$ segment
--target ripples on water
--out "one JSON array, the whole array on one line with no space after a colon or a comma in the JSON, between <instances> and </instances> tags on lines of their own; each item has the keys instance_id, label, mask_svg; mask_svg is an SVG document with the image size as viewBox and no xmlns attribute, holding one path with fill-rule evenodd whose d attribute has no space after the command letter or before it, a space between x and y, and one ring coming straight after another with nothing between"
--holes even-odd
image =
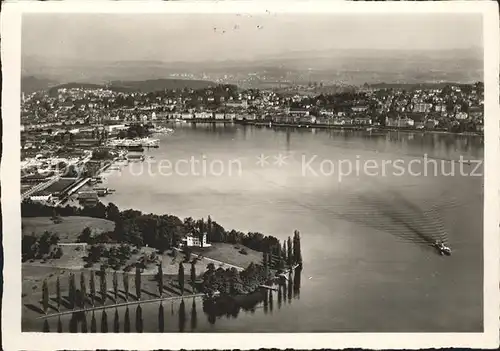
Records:
<instances>
[{"instance_id":1,"label":"ripples on water","mask_svg":"<svg viewBox=\"0 0 500 351\"><path fill-rule=\"evenodd\" d=\"M156 161L165 158L173 161L201 155L225 161L242 158L245 168L241 177L184 177L152 178L146 174L138 177L128 176L125 168L120 176L109 177L107 186L117 191L105 199L122 208L135 208L148 212L198 218L210 216L228 230L257 231L284 239L296 229L301 232L305 265L301 299L297 301L295 289L270 293L255 308L217 311L197 299L194 317L191 301L185 300L184 313L179 312L180 305L163 304L165 331L194 330L200 331L275 332L347 331L382 332L479 331L482 325L482 209L483 199L482 178L447 176L362 177L353 175L339 181L334 177L300 176L300 156L317 154L319 159L353 159L359 154L363 160L421 159L425 154L449 167L454 159L483 159L483 138L441 134L344 132L332 130L290 130L236 126L186 126L178 127L174 134L162 140L160 148L147 151ZM280 153L292 156L287 167L258 167L254 158L261 153L271 156ZM160 330L159 307L143 304L144 331ZM444 258L428 249L434 240L447 241L454 250L453 256ZM135 308L131 312L119 310L121 331L135 332ZM293 308L285 308L291 295Z\"/></svg>"}]
</instances>

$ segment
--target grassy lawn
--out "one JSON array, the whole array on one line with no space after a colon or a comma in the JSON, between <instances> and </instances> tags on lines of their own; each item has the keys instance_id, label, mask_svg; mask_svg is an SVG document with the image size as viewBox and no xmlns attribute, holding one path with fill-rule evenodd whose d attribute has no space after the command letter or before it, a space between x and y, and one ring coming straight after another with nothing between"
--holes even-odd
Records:
<instances>
[{"instance_id":1,"label":"grassy lawn","mask_svg":"<svg viewBox=\"0 0 500 351\"><path fill-rule=\"evenodd\" d=\"M34 320L43 313L41 301L42 297L42 286L44 279L47 279L50 297L49 314L56 311L56 282L58 275L61 282L61 287L64 303L62 310L69 308L67 298L70 272L75 274L77 290L80 288L80 276L82 272L85 276L87 292L90 288L89 280L90 270L83 267L86 250L67 245L63 250L63 256L59 259L53 259L43 262L36 260L22 264L22 282L23 320ZM40 235L45 231L50 231L58 234L62 242L75 242L77 237L87 225L95 231L109 231L114 229L114 223L101 219L75 216L71 217L63 217L61 223L56 224L48 217L22 218L23 235ZM194 253L203 256L195 264L196 274L199 278L204 273L208 264L213 263L218 267L228 268L223 263L245 268L252 262L259 264L262 260L262 253L252 250L241 245L215 243L210 248L195 249ZM178 279L179 263L184 260L184 255L178 252L175 257L167 253L158 256L161 260L164 274L164 291L163 296L174 296L180 294ZM158 284L154 277L158 267L154 264L150 264L142 273L141 294L143 300L159 297ZM113 272L109 269L106 278L108 291L106 305L114 303L112 282ZM191 293L190 280L191 263L185 261L184 265L185 287L185 295ZM123 273L119 271L118 283L120 291L116 303L124 302ZM131 300L135 300L135 286L134 271L128 273ZM155 252L152 248L142 247L137 254L133 255L128 263L135 262L142 254ZM96 291L100 291L99 284L100 278L96 274ZM101 264L95 264L92 270L98 270ZM241 248L246 250L247 254L240 253ZM221 262L214 262L209 259L217 260ZM103 303L98 301L98 306Z\"/></svg>"},{"instance_id":2,"label":"grassy lawn","mask_svg":"<svg viewBox=\"0 0 500 351\"><path fill-rule=\"evenodd\" d=\"M255 251L244 246L225 243L213 243L211 247L205 248L197 248L193 249L193 253L201 255L204 257L216 260L240 267L245 268L252 262L258 264L262 263L263 256L261 252ZM242 248L248 253L246 255L239 252Z\"/></svg>"},{"instance_id":3,"label":"grassy lawn","mask_svg":"<svg viewBox=\"0 0 500 351\"><path fill-rule=\"evenodd\" d=\"M26 217L22 218L22 235L29 235L34 234L38 236L47 231L55 233L59 236L61 243L70 242L76 242L78 235L80 235L84 228L89 227L91 228L93 232L105 232L114 230L115 224L111 221L108 220L95 218L78 216L71 216L67 217L61 217L62 221L61 223L55 223L48 217Z\"/></svg>"},{"instance_id":4,"label":"grassy lawn","mask_svg":"<svg viewBox=\"0 0 500 351\"><path fill-rule=\"evenodd\" d=\"M22 268L22 285L23 319L32 320L43 313L41 301L43 280L47 279L51 301L50 302L49 313L54 313L56 309L56 282L58 275L61 283L62 295L66 305L68 304L66 296L68 291L70 273L75 274L77 289L80 289L80 276L82 272L85 276L87 290L90 289L89 279L91 270L85 269L80 265L74 265L70 268L65 267L67 263L64 256L58 260L52 260L42 264L38 261L23 263ZM205 271L208 264L212 262L208 258L224 262L241 267L247 267L251 262L260 263L262 258L262 254L253 250L246 248L247 256L238 252L244 247L229 244L217 243L213 247L195 250L205 258L196 262L196 274L199 278ZM167 254L161 256L164 276L164 296L174 296L180 294L178 279L178 270L179 264L185 256L179 252L175 258ZM150 299L159 297L158 284L154 277L158 267L151 263L143 272L141 282L142 299ZM106 278L108 291L106 305L114 303L112 282L113 272L109 269ZM192 288L189 286L191 263L184 263L185 289L185 294L192 293ZM119 272L118 278L119 292L117 303L124 302L123 273ZM128 273L131 300L135 300L135 284L134 271ZM78 251L66 260L80 260L84 252ZM99 295L100 278L96 274L96 289ZM151 252L152 248L142 248L140 252ZM94 270L99 269L99 265L95 265ZM225 265L215 263L217 267ZM97 305L103 305L98 300ZM63 306L62 310L68 309Z\"/></svg>"},{"instance_id":5,"label":"grassy lawn","mask_svg":"<svg viewBox=\"0 0 500 351\"><path fill-rule=\"evenodd\" d=\"M44 279L48 281L49 299L49 313L57 313L56 285L57 277L59 276L61 287L62 303L60 310L65 311L70 308L68 296L70 273L74 274L77 289L80 289L80 276L82 272L85 278L87 293L88 295L90 291L90 271L86 269L73 270L63 269L57 267L22 265L22 320L34 322L33 321L43 314L42 295L42 288ZM114 300L113 281L113 272L109 271L106 275L107 289L107 298L104 305L111 305L117 303L122 303L126 301L123 283L123 273L118 274L118 293L116 301ZM148 300L160 297L158 284L153 275L144 274L141 278L141 300ZM178 281L177 276L168 275L164 275L164 282L163 297L177 296L181 294ZM137 301L136 291L135 278L133 273L127 274L129 282L129 301ZM96 274L95 278L97 298L96 299L96 306L103 306L100 291L100 277ZM184 295L192 294L193 290L190 286L190 276L188 270L185 275L185 284ZM85 305L90 306L90 298ZM185 265L186 268L191 265Z\"/></svg>"}]
</instances>

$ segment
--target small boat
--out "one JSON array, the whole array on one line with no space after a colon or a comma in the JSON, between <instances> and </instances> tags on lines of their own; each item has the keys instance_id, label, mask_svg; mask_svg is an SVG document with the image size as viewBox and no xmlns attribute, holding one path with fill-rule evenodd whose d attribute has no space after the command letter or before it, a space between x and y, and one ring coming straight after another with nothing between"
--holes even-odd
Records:
<instances>
[{"instance_id":1,"label":"small boat","mask_svg":"<svg viewBox=\"0 0 500 351\"><path fill-rule=\"evenodd\" d=\"M446 245L442 242L438 241L436 241L433 246L438 250L441 255L443 255L450 256L452 251L451 252L451 248Z\"/></svg>"}]
</instances>

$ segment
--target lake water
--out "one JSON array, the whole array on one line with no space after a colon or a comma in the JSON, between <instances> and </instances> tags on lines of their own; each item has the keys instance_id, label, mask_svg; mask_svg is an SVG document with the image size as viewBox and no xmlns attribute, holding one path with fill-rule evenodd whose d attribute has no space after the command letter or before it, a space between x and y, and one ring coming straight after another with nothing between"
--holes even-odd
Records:
<instances>
[{"instance_id":1,"label":"lake water","mask_svg":"<svg viewBox=\"0 0 500 351\"><path fill-rule=\"evenodd\" d=\"M463 155L465 160L483 158L482 138L441 134L348 132L310 129L292 130L236 125L199 125L179 125L172 136L161 136L161 148L145 151L152 158L149 163L132 164L109 176L105 185L117 191L105 199L123 209L132 208L148 212L197 218L210 216L227 229L255 231L285 239L298 229L301 233L304 267L300 277L300 293L293 289L278 305L278 295L274 293L271 314L269 298L245 309L233 309L220 317L197 299L193 316L192 300L163 304L166 331L265 332L482 332L483 228L482 222L483 178L472 173L475 164L452 163ZM158 332L158 304L142 305L144 332ZM451 257L440 256L429 244L436 239L444 240L454 249ZM396 160L407 169L404 173L389 165L382 174L382 163ZM108 316L111 332L114 311L109 311ZM257 163L261 154L268 157L265 164ZM135 307L130 309L130 318L135 324ZM190 169L191 158L199 161L198 166ZM425 153L429 156L427 167L423 167ZM119 319L123 322L125 311L119 310ZM344 165L342 177L338 168L341 161ZM447 175L454 164L456 175ZM437 166L429 162L430 157L438 162ZM348 164L353 169L348 175ZM278 164L280 156L284 163Z\"/></svg>"}]
</instances>

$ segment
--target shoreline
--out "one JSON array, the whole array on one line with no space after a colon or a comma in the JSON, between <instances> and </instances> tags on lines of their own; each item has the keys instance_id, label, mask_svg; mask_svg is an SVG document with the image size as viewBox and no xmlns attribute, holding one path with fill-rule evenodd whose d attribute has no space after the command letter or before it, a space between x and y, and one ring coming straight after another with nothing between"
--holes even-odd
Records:
<instances>
[{"instance_id":1,"label":"shoreline","mask_svg":"<svg viewBox=\"0 0 500 351\"><path fill-rule=\"evenodd\" d=\"M311 128L322 129L329 129L349 131L367 131L367 128L374 132L394 132L409 133L432 134L454 135L461 136L484 137L484 132L454 132L443 130L420 129L410 128L390 127L366 125L362 126L350 125L334 125L330 124L308 123L301 124L295 123L283 123L242 120L225 120L203 119L190 119L188 120L184 120L183 124L195 124L199 123L210 124L227 124L248 125L260 127L271 127L299 129L307 129ZM160 122L175 124L180 123L178 122L169 120L159 121Z\"/></svg>"}]
</instances>

